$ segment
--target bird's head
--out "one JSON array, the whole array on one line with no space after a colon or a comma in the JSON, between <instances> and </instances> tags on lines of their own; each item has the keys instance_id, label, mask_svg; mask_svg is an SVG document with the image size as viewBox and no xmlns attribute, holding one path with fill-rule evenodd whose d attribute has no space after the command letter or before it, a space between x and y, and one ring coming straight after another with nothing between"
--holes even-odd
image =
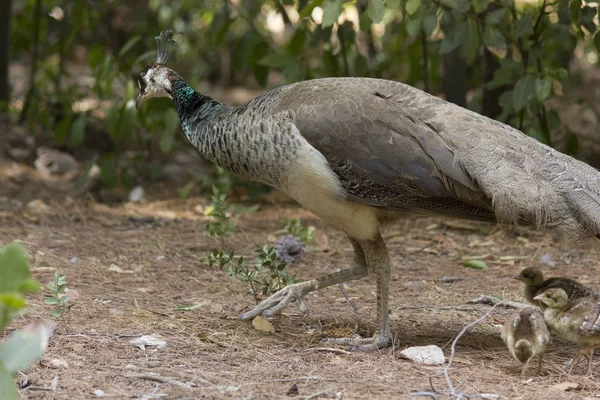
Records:
<instances>
[{"instance_id":1,"label":"bird's head","mask_svg":"<svg viewBox=\"0 0 600 400\"><path fill-rule=\"evenodd\" d=\"M541 284L543 281L543 275L540 269L533 267L529 267L524 269L517 275L513 276L513 278L519 280L527 285L532 285Z\"/></svg>"},{"instance_id":2,"label":"bird's head","mask_svg":"<svg viewBox=\"0 0 600 400\"><path fill-rule=\"evenodd\" d=\"M172 83L180 78L178 74L166 66L165 64L176 42L173 39L173 32L170 30L165 30L156 38L158 45L158 51L156 61L145 68L140 74L138 79L139 91L136 102L136 107L139 107L146 99L157 97L171 97Z\"/></svg>"},{"instance_id":3,"label":"bird's head","mask_svg":"<svg viewBox=\"0 0 600 400\"><path fill-rule=\"evenodd\" d=\"M548 308L561 309L567 305L568 301L568 296L566 292L562 289L558 288L553 288L545 291L541 294L537 295L534 300L540 301L545 304Z\"/></svg>"}]
</instances>

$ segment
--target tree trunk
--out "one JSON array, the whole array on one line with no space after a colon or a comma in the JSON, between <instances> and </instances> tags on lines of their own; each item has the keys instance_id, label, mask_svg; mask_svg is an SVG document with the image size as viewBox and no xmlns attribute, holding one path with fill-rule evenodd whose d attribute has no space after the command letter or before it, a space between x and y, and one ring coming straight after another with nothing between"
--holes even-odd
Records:
<instances>
[{"instance_id":1,"label":"tree trunk","mask_svg":"<svg viewBox=\"0 0 600 400\"><path fill-rule=\"evenodd\" d=\"M10 24L12 0L0 0L0 10L4 10L0 14L0 112L7 106L10 98L9 81L8 72L9 74L10 45Z\"/></svg>"},{"instance_id":2,"label":"tree trunk","mask_svg":"<svg viewBox=\"0 0 600 400\"><path fill-rule=\"evenodd\" d=\"M493 89L484 89L482 103L482 114L488 117L494 119L500 115L502 111L499 101L500 96L508 89L507 86L503 86ZM484 50L484 84L492 81L496 70L500 67L500 65L493 54L486 49Z\"/></svg>"},{"instance_id":3,"label":"tree trunk","mask_svg":"<svg viewBox=\"0 0 600 400\"><path fill-rule=\"evenodd\" d=\"M467 64L460 56L460 50L458 49L444 55L443 60L443 70L442 87L446 100L462 107L466 107L467 81Z\"/></svg>"}]
</instances>

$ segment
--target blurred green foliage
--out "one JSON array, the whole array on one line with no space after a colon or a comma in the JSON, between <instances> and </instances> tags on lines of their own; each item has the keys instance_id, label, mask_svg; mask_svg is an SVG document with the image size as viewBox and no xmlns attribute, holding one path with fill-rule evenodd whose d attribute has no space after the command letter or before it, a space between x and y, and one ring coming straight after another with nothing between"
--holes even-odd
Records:
<instances>
[{"instance_id":1,"label":"blurred green foliage","mask_svg":"<svg viewBox=\"0 0 600 400\"><path fill-rule=\"evenodd\" d=\"M25 295L38 291L39 283L31 278L28 256L24 248L17 244L10 244L0 248L0 332L4 332L12 320L25 306ZM39 324L15 331L0 346L0 398L8 400L19 400L19 395L13 383L12 374L19 370L27 368L31 363L38 360L43 354L47 346L51 329Z\"/></svg>"},{"instance_id":2,"label":"blurred green foliage","mask_svg":"<svg viewBox=\"0 0 600 400\"><path fill-rule=\"evenodd\" d=\"M154 178L161 175L158 159L183 145L177 116L166 100L151 101L136 111L137 74L156 57L154 38L163 27L171 27L182 35L171 65L195 87L202 81L225 87L236 85L261 87L327 76L365 76L399 80L439 95L445 55L457 51L468 65L470 108L480 112L486 91L501 90L495 100L501 107L501 113L494 116L549 144L552 132L560 128L560 120L556 112L548 108L547 101L553 94L560 94L567 72L568 62L577 45L595 54L600 43L596 3L580 0L530 1L508 0L228 0L174 0L167 2L156 0L109 1L88 3L72 0L16 0L12 28L13 60L27 60L37 42L39 50L38 65L29 106L22 117L54 131L56 144L72 148L88 145L93 131L90 117L98 118L110 137L111 146L99 154L104 184L133 184L131 172L118 166L125 153L136 162L137 172ZM485 78L490 58L496 63L491 80ZM96 101L85 106L90 97ZM34 37L38 25L39 39Z\"/></svg>"}]
</instances>

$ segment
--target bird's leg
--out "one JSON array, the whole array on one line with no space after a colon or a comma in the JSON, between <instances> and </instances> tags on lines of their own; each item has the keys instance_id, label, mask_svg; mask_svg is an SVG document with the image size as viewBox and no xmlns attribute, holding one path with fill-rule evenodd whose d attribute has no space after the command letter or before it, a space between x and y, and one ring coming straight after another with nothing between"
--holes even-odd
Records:
<instances>
[{"instance_id":1,"label":"bird's leg","mask_svg":"<svg viewBox=\"0 0 600 400\"><path fill-rule=\"evenodd\" d=\"M307 315L308 310L303 300L303 296L308 293L316 290L336 284L362 278L368 274L368 270L363 251L359 243L353 239L350 239L355 253L355 259L351 268L308 281L289 285L280 290L262 302L253 309L239 316L239 319L249 320L259 315L270 317L277 314L294 300L298 302L300 310Z\"/></svg>"},{"instance_id":2,"label":"bird's leg","mask_svg":"<svg viewBox=\"0 0 600 400\"><path fill-rule=\"evenodd\" d=\"M580 349L572 363L569 369L568 374L571 374L573 367L579 362L581 358L584 353L584 349Z\"/></svg>"},{"instance_id":3,"label":"bird's leg","mask_svg":"<svg viewBox=\"0 0 600 400\"><path fill-rule=\"evenodd\" d=\"M594 346L590 348L587 349L589 349L588 358L588 364L586 372L587 377L588 376L592 376L591 371L593 356L595 349L599 348L600 346L599 344L598 346Z\"/></svg>"},{"instance_id":4,"label":"bird's leg","mask_svg":"<svg viewBox=\"0 0 600 400\"><path fill-rule=\"evenodd\" d=\"M521 377L525 377L527 372L529 360L528 360L522 364L522 368Z\"/></svg>"},{"instance_id":5,"label":"bird's leg","mask_svg":"<svg viewBox=\"0 0 600 400\"><path fill-rule=\"evenodd\" d=\"M389 343L390 336L388 314L389 280L390 276L390 260L387 248L379 232L374 239L360 242L369 270L376 275L377 287L377 316L378 328L373 337L369 338L344 338L324 339L324 342L335 344L344 344L349 346L351 350L370 351L387 346Z\"/></svg>"},{"instance_id":6,"label":"bird's leg","mask_svg":"<svg viewBox=\"0 0 600 400\"><path fill-rule=\"evenodd\" d=\"M544 373L543 372L543 354L541 354L539 355L538 368L537 373L540 374Z\"/></svg>"}]
</instances>

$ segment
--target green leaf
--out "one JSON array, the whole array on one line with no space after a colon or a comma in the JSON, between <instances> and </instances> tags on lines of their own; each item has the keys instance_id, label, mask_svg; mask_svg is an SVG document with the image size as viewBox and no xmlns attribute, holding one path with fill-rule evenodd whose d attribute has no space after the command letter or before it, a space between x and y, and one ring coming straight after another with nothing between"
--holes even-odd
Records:
<instances>
[{"instance_id":1,"label":"green leaf","mask_svg":"<svg viewBox=\"0 0 600 400\"><path fill-rule=\"evenodd\" d=\"M71 131L70 140L72 146L76 147L82 144L85 138L86 119L85 115L81 115L75 119L71 126Z\"/></svg>"},{"instance_id":2,"label":"green leaf","mask_svg":"<svg viewBox=\"0 0 600 400\"><path fill-rule=\"evenodd\" d=\"M476 22L471 19L468 19L466 24L467 28L466 33L463 37L463 49L462 53L466 61L470 64L473 62L478 53L480 49L480 41L479 30Z\"/></svg>"},{"instance_id":3,"label":"green leaf","mask_svg":"<svg viewBox=\"0 0 600 400\"><path fill-rule=\"evenodd\" d=\"M485 27L483 41L484 39L484 44L488 47L499 48L505 45L505 40L502 34L495 26L491 25L486 25Z\"/></svg>"},{"instance_id":4,"label":"green leaf","mask_svg":"<svg viewBox=\"0 0 600 400\"><path fill-rule=\"evenodd\" d=\"M547 76L543 78L537 78L535 82L536 90L536 98L539 103L543 103L547 99L548 99L551 93L552 85L552 79Z\"/></svg>"},{"instance_id":5,"label":"green leaf","mask_svg":"<svg viewBox=\"0 0 600 400\"><path fill-rule=\"evenodd\" d=\"M52 310L50 314L55 317L58 318L62 316L62 312L61 309L57 308L56 308Z\"/></svg>"},{"instance_id":6,"label":"green leaf","mask_svg":"<svg viewBox=\"0 0 600 400\"><path fill-rule=\"evenodd\" d=\"M34 293L38 291L39 289L39 282L33 279L28 279L19 286L18 291L25 294L30 293Z\"/></svg>"},{"instance_id":7,"label":"green leaf","mask_svg":"<svg viewBox=\"0 0 600 400\"><path fill-rule=\"evenodd\" d=\"M513 111L518 112L524 107L531 101L535 93L535 79L532 75L528 74L519 79L515 85L512 96Z\"/></svg>"},{"instance_id":8,"label":"green leaf","mask_svg":"<svg viewBox=\"0 0 600 400\"><path fill-rule=\"evenodd\" d=\"M464 262L464 266L476 269L487 269L487 265L484 261L480 260L469 260Z\"/></svg>"},{"instance_id":9,"label":"green leaf","mask_svg":"<svg viewBox=\"0 0 600 400\"><path fill-rule=\"evenodd\" d=\"M342 11L343 0L328 0L323 8L323 12L321 25L324 27L329 27L333 25L337 20Z\"/></svg>"},{"instance_id":10,"label":"green leaf","mask_svg":"<svg viewBox=\"0 0 600 400\"><path fill-rule=\"evenodd\" d=\"M9 309L18 310L25 307L25 300L21 294L16 292L11 293L0 293L0 302L4 307Z\"/></svg>"},{"instance_id":11,"label":"green leaf","mask_svg":"<svg viewBox=\"0 0 600 400\"><path fill-rule=\"evenodd\" d=\"M62 119L57 125L55 129L55 137L56 143L60 145L65 142L70 128L73 116L70 113Z\"/></svg>"},{"instance_id":12,"label":"green leaf","mask_svg":"<svg viewBox=\"0 0 600 400\"><path fill-rule=\"evenodd\" d=\"M424 15L421 20L422 24L422 28L424 33L426 37L430 37L431 35L434 31L437 26L437 19L435 15Z\"/></svg>"},{"instance_id":13,"label":"green leaf","mask_svg":"<svg viewBox=\"0 0 600 400\"><path fill-rule=\"evenodd\" d=\"M472 0L472 6L474 11L478 14L479 14L486 11L488 7L488 0Z\"/></svg>"},{"instance_id":14,"label":"green leaf","mask_svg":"<svg viewBox=\"0 0 600 400\"><path fill-rule=\"evenodd\" d=\"M140 34L129 39L123 46L119 52L118 55L119 58L123 57L128 51L140 41L141 37Z\"/></svg>"},{"instance_id":15,"label":"green leaf","mask_svg":"<svg viewBox=\"0 0 600 400\"><path fill-rule=\"evenodd\" d=\"M491 25L496 25L500 23L504 18L506 11L506 7L502 7L496 10L487 12L486 15L486 24Z\"/></svg>"},{"instance_id":16,"label":"green leaf","mask_svg":"<svg viewBox=\"0 0 600 400\"><path fill-rule=\"evenodd\" d=\"M266 55L259 60L259 64L270 67L282 68L287 67L294 65L298 63L297 57L292 56L283 54L276 54L272 53Z\"/></svg>"},{"instance_id":17,"label":"green leaf","mask_svg":"<svg viewBox=\"0 0 600 400\"><path fill-rule=\"evenodd\" d=\"M58 301L56 298L52 297L48 297L44 299L44 303L50 305L55 305L59 302Z\"/></svg>"},{"instance_id":18,"label":"green leaf","mask_svg":"<svg viewBox=\"0 0 600 400\"><path fill-rule=\"evenodd\" d=\"M377 23L381 22L384 16L385 9L383 0L369 0L367 8L367 13L373 22L373 23ZM408 0L411 1L416 1L414 0Z\"/></svg>"},{"instance_id":19,"label":"green leaf","mask_svg":"<svg viewBox=\"0 0 600 400\"><path fill-rule=\"evenodd\" d=\"M31 276L29 268L29 261L28 256L24 248L18 244L15 243L9 244L0 249L0 293L8 293L15 292L26 282L30 280Z\"/></svg>"},{"instance_id":20,"label":"green leaf","mask_svg":"<svg viewBox=\"0 0 600 400\"><path fill-rule=\"evenodd\" d=\"M440 0L440 3L446 6L454 9L459 7L459 0Z\"/></svg>"},{"instance_id":21,"label":"green leaf","mask_svg":"<svg viewBox=\"0 0 600 400\"><path fill-rule=\"evenodd\" d=\"M515 36L516 38L520 38L530 33L532 29L532 17L528 15L524 16L523 16L516 22L515 29Z\"/></svg>"},{"instance_id":22,"label":"green leaf","mask_svg":"<svg viewBox=\"0 0 600 400\"><path fill-rule=\"evenodd\" d=\"M159 146L163 153L167 153L171 150L179 124L179 118L175 110L170 108L165 112L164 119L165 127L160 139Z\"/></svg>"},{"instance_id":23,"label":"green leaf","mask_svg":"<svg viewBox=\"0 0 600 400\"><path fill-rule=\"evenodd\" d=\"M19 400L20 398L19 394L15 386L13 378L11 373L5 368L0 359L0 398L4 400Z\"/></svg>"},{"instance_id":24,"label":"green leaf","mask_svg":"<svg viewBox=\"0 0 600 400\"><path fill-rule=\"evenodd\" d=\"M419 32L421 25L421 18L418 16L413 18L408 16L405 18L407 34L411 37L416 37Z\"/></svg>"},{"instance_id":25,"label":"green leaf","mask_svg":"<svg viewBox=\"0 0 600 400\"><path fill-rule=\"evenodd\" d=\"M387 9L393 10L400 9L401 4L401 0L386 0L385 3Z\"/></svg>"},{"instance_id":26,"label":"green leaf","mask_svg":"<svg viewBox=\"0 0 600 400\"><path fill-rule=\"evenodd\" d=\"M406 12L410 15L414 15L418 10L420 6L421 2L421 0L408 0L406 3Z\"/></svg>"},{"instance_id":27,"label":"green leaf","mask_svg":"<svg viewBox=\"0 0 600 400\"><path fill-rule=\"evenodd\" d=\"M13 373L19 370L27 368L33 362L37 360L42 356L48 345L48 340L51 334L51 328L38 323L29 325L25 328L17 331L12 334L0 348L0 360L7 371Z\"/></svg>"}]
</instances>

